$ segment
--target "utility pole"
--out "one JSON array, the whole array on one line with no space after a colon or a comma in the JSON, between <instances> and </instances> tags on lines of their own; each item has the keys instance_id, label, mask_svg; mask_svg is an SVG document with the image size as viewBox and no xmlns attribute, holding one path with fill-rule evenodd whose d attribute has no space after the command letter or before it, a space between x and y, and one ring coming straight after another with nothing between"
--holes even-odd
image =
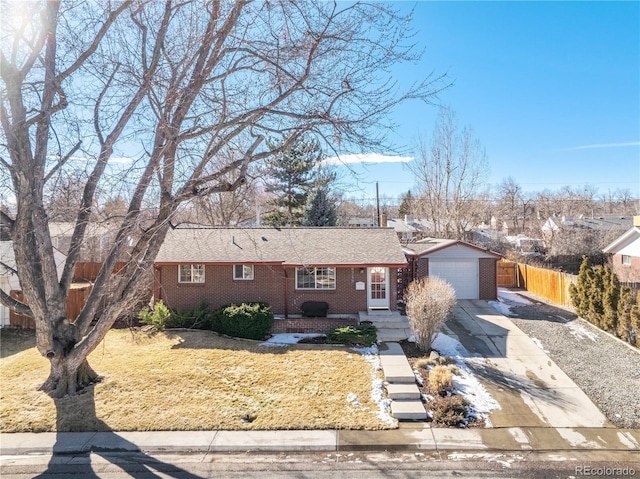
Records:
<instances>
[{"instance_id":1,"label":"utility pole","mask_svg":"<svg viewBox=\"0 0 640 479\"><path fill-rule=\"evenodd\" d=\"M379 190L379 186L377 181L376 183L376 196L377 216L377 227L380 227L380 219L381 221L380 212L380 207Z\"/></svg>"}]
</instances>

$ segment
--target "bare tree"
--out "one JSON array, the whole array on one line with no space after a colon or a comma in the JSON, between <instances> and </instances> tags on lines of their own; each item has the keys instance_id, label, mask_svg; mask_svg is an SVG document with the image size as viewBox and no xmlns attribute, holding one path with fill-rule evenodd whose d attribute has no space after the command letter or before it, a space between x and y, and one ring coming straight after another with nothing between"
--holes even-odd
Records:
<instances>
[{"instance_id":1,"label":"bare tree","mask_svg":"<svg viewBox=\"0 0 640 479\"><path fill-rule=\"evenodd\" d=\"M455 291L451 285L443 279L433 276L413 281L407 288L404 294L406 305L406 310L412 332L420 349L428 351L445 321L449 318L456 303Z\"/></svg>"},{"instance_id":2,"label":"bare tree","mask_svg":"<svg viewBox=\"0 0 640 479\"><path fill-rule=\"evenodd\" d=\"M38 351L50 360L50 375L40 388L55 397L74 393L99 377L86 360L116 320L135 299L136 293L144 284L173 217L181 205L196 198L233 190L244 184L249 165L272 154L263 139L274 134L294 139L308 130L325 139L336 139L346 151L357 145L378 151L385 145L384 130L379 127L389 109L408 98L428 100L435 92L431 77L402 92L387 73L396 63L415 60L411 44L407 44L409 22L385 5L315 1L160 2L137 0L126 2L50 1L3 3L1 74L1 122L0 161L3 177L10 177L15 214L0 213L11 232L21 286L28 304L18 302L2 291L0 301L35 318ZM93 213L96 193L124 156L131 160L123 180L132 184L131 197L113 243L82 312L77 318L66 318L66 300L89 219ZM45 186L76 157L85 158L89 173L76 214L72 244L60 279L57 275L44 198ZM126 251L127 265L114 275L114 266ZM230 156L228 151L241 149L239 156Z\"/></svg>"},{"instance_id":3,"label":"bare tree","mask_svg":"<svg viewBox=\"0 0 640 479\"><path fill-rule=\"evenodd\" d=\"M440 237L463 239L466 230L479 219L478 202L474 201L481 193L488 168L484 149L469 127L458 128L455 111L447 107L442 107L429 145L424 139L419 141L417 158L406 166L415 175L420 191L420 199L417 206L418 213L426 218L432 223L434 235Z\"/></svg>"}]
</instances>

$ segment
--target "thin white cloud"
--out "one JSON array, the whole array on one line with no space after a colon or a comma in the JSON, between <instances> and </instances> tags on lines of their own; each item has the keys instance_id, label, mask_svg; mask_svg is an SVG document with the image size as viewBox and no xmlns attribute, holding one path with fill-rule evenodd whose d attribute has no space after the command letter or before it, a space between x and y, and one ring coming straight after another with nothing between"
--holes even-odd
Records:
<instances>
[{"instance_id":1,"label":"thin white cloud","mask_svg":"<svg viewBox=\"0 0 640 479\"><path fill-rule=\"evenodd\" d=\"M405 163L413 160L413 157L409 157L389 155L384 155L376 153L367 153L365 154L355 154L343 155L335 157L331 157L324 159L322 163L326 165L356 164L359 163L363 164L386 163Z\"/></svg>"},{"instance_id":2,"label":"thin white cloud","mask_svg":"<svg viewBox=\"0 0 640 479\"><path fill-rule=\"evenodd\" d=\"M580 150L585 149L608 148L626 147L635 146L640 146L640 142L636 141L636 142L615 143L601 144L585 145L574 147L568 148L565 150Z\"/></svg>"}]
</instances>

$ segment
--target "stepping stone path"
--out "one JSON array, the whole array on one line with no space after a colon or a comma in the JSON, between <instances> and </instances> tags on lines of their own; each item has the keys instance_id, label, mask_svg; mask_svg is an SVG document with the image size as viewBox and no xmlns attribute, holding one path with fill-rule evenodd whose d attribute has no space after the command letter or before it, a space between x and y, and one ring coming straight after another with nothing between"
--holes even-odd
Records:
<instances>
[{"instance_id":1,"label":"stepping stone path","mask_svg":"<svg viewBox=\"0 0 640 479\"><path fill-rule=\"evenodd\" d=\"M387 391L388 395L391 400L391 406L392 416L399 420L426 420L428 416L421 400L414 373L399 343L393 342L383 342L379 348L379 354L381 363L387 386Z\"/></svg>"}]
</instances>

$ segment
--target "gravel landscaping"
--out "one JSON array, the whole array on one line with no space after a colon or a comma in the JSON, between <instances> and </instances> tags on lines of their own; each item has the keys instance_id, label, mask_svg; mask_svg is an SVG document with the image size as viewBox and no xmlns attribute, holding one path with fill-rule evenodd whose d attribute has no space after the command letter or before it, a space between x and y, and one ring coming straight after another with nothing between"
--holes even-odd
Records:
<instances>
[{"instance_id":1,"label":"gravel landscaping","mask_svg":"<svg viewBox=\"0 0 640 479\"><path fill-rule=\"evenodd\" d=\"M506 303L510 310L513 323L534 340L556 363L588 396L601 410L612 423L619 427L630 428L640 428L640 351L625 344L582 320L570 311L541 302L529 296L523 296L532 304L526 306L520 302Z\"/></svg>"}]
</instances>

